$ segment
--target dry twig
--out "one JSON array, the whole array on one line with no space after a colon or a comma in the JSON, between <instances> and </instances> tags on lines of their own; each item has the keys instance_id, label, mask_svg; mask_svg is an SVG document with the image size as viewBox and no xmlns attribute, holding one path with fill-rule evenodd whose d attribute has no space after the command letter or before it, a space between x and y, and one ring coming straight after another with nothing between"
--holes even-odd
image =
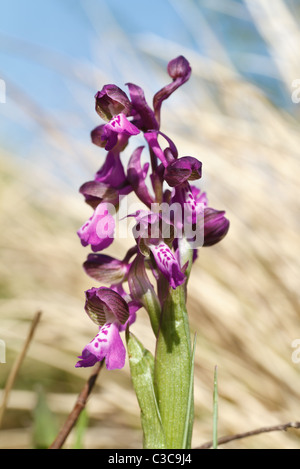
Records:
<instances>
[{"instance_id":1,"label":"dry twig","mask_svg":"<svg viewBox=\"0 0 300 469\"><path fill-rule=\"evenodd\" d=\"M2 423L3 417L7 404L10 392L13 386L19 370L21 366L26 355L28 349L33 337L36 328L39 322L42 312L37 312L32 321L30 329L26 340L23 347L12 368L8 378L4 392L2 404L0 408L0 428Z\"/></svg>"},{"instance_id":2,"label":"dry twig","mask_svg":"<svg viewBox=\"0 0 300 469\"><path fill-rule=\"evenodd\" d=\"M77 399L73 409L69 415L66 421L54 442L52 444L49 449L61 449L66 440L77 421L83 409L85 408L87 400L96 382L96 380L103 366L104 361L97 363L94 369Z\"/></svg>"},{"instance_id":3,"label":"dry twig","mask_svg":"<svg viewBox=\"0 0 300 469\"><path fill-rule=\"evenodd\" d=\"M292 422L288 423L269 427L265 427L251 431L243 433L225 437L220 438L218 441L218 445L223 445L230 442L261 434L274 432L281 431L285 431L291 428L300 429L300 422ZM213 441L209 441L196 449L210 449L213 445Z\"/></svg>"}]
</instances>

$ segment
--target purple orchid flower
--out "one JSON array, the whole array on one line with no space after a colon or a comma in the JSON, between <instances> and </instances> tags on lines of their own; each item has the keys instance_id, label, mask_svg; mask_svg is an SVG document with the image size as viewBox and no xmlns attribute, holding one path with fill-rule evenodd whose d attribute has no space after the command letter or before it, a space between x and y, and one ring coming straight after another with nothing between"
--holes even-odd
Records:
<instances>
[{"instance_id":1,"label":"purple orchid flower","mask_svg":"<svg viewBox=\"0 0 300 469\"><path fill-rule=\"evenodd\" d=\"M119 369L123 368L125 364L126 352L124 345L120 336L118 324L114 323L108 323L99 328L99 332L89 344L85 346L82 352L82 355L78 356L79 360L74 367L90 367L95 365L95 363L101 361L105 358L106 360L106 366L108 370Z\"/></svg>"},{"instance_id":2,"label":"purple orchid flower","mask_svg":"<svg viewBox=\"0 0 300 469\"><path fill-rule=\"evenodd\" d=\"M83 246L91 245L93 252L101 251L109 246L113 242L114 236L115 222L114 218L110 213L108 207L106 203L100 203L96 208L93 214L87 222L79 229L77 233L80 239Z\"/></svg>"},{"instance_id":3,"label":"purple orchid flower","mask_svg":"<svg viewBox=\"0 0 300 469\"><path fill-rule=\"evenodd\" d=\"M135 304L130 308L121 295L112 289L101 287L89 289L86 293L86 300L85 309L88 315L99 327L99 332L89 344L85 346L79 359L75 366L78 367L88 367L92 366L97 362L105 359L107 369L110 370L123 368L125 364L126 351L120 335L120 331L124 330L128 324L132 324L135 320L136 305Z\"/></svg>"},{"instance_id":4,"label":"purple orchid flower","mask_svg":"<svg viewBox=\"0 0 300 469\"><path fill-rule=\"evenodd\" d=\"M129 137L133 135L137 135L141 132L136 126L129 121L123 113L120 113L112 118L102 129L101 139L106 142L105 149L109 151L117 145L118 141L118 135L121 135Z\"/></svg>"},{"instance_id":5,"label":"purple orchid flower","mask_svg":"<svg viewBox=\"0 0 300 469\"><path fill-rule=\"evenodd\" d=\"M161 214L143 211L145 212L139 212L135 215L137 223L133 230L139 250L143 255L148 256L152 253L155 265L159 271L168 281L171 287L175 289L184 283L185 279L184 271L182 271L179 261L165 241L166 234L171 239L173 235L173 227L168 219L163 220Z\"/></svg>"},{"instance_id":6,"label":"purple orchid flower","mask_svg":"<svg viewBox=\"0 0 300 469\"><path fill-rule=\"evenodd\" d=\"M193 249L193 261L196 256L194 227L199 228L203 235L201 246L212 246L225 236L230 226L224 211L218 211L208 206L206 194L190 183L202 177L202 162L191 156L179 157L177 148L172 140L160 130L161 109L163 101L188 80L191 73L190 63L180 55L168 63L168 71L171 81L153 96L153 110L147 102L142 88L132 83L127 83L128 95L116 85L107 84L95 96L95 106L97 114L106 121L91 132L92 142L108 152L104 163L92 179L81 186L80 191L94 211L92 216L77 232L83 246L90 246L94 254L89 254L84 264L84 270L91 278L110 286L90 289L86 293L85 311L100 328L95 338L84 348L76 366L81 367L91 366L105 358L107 369L123 368L125 361L125 350L120 333L135 321L137 310L144 306L148 312L153 330L158 338L164 299L168 294L188 281L191 257L185 255L184 249ZM110 246L114 239L115 221L111 206L118 210L120 196L133 192L146 205L146 210L137 212L133 215L136 221L133 231L136 244L126 255L122 261L107 255L96 253ZM144 147L139 145L132 153L125 171L120 154L127 147L130 138L143 132L150 155L149 162L142 164L141 160ZM149 279L145 268L150 269L157 283L157 294ZM147 178L151 181L153 191L148 189ZM157 140L162 137L164 141L163 149ZM126 293L124 283L127 281L130 293ZM158 212L152 205L159 205ZM170 210L165 212L165 205Z\"/></svg>"},{"instance_id":7,"label":"purple orchid flower","mask_svg":"<svg viewBox=\"0 0 300 469\"><path fill-rule=\"evenodd\" d=\"M96 111L102 119L108 121L107 124L100 126L93 130L91 136L94 143L99 146L104 147L108 151L112 150L117 145L122 147L127 144L127 141L130 136L139 134L140 130L125 117L130 115L132 106L126 94L121 89L114 85L105 85L102 90L95 95Z\"/></svg>"}]
</instances>

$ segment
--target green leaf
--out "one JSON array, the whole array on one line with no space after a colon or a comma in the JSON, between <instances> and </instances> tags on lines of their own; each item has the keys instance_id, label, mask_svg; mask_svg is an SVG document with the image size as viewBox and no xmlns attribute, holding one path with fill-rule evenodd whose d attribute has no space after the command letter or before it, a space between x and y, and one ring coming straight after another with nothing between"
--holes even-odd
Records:
<instances>
[{"instance_id":1,"label":"green leaf","mask_svg":"<svg viewBox=\"0 0 300 469\"><path fill-rule=\"evenodd\" d=\"M165 443L165 438L158 406L155 395L153 379L154 363L154 359L151 353L145 349L139 340L131 333L127 329L126 337L131 376L133 384L141 411L141 420L143 431L143 445L144 449L162 449L166 448Z\"/></svg>"},{"instance_id":2,"label":"green leaf","mask_svg":"<svg viewBox=\"0 0 300 469\"><path fill-rule=\"evenodd\" d=\"M194 414L194 365L196 345L196 335L195 333L194 340L192 358L191 363L190 378L189 395L187 411L186 418L184 435L183 442L183 448L190 449L193 428Z\"/></svg>"},{"instance_id":3,"label":"green leaf","mask_svg":"<svg viewBox=\"0 0 300 469\"><path fill-rule=\"evenodd\" d=\"M161 322L156 346L155 367L154 375L156 394L166 439L167 448L172 449L184 449L183 445L190 447L191 431L186 438L186 423L187 413L192 416L191 409L190 390L192 357L190 336L188 318L186 308L186 302L185 285L177 287L174 291L171 287L165 300L163 306Z\"/></svg>"}]
</instances>

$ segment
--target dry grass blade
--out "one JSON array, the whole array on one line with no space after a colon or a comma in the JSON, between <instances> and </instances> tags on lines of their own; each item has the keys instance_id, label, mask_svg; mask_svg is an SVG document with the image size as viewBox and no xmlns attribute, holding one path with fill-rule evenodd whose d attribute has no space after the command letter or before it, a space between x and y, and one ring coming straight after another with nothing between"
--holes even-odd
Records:
<instances>
[{"instance_id":1,"label":"dry grass blade","mask_svg":"<svg viewBox=\"0 0 300 469\"><path fill-rule=\"evenodd\" d=\"M29 347L33 338L34 333L39 322L41 317L42 312L37 312L32 321L30 329L27 337L23 347L12 368L9 375L4 391L3 400L0 409L0 427L1 427L5 410L6 408L10 393L13 387L16 378L20 369L25 358Z\"/></svg>"}]
</instances>

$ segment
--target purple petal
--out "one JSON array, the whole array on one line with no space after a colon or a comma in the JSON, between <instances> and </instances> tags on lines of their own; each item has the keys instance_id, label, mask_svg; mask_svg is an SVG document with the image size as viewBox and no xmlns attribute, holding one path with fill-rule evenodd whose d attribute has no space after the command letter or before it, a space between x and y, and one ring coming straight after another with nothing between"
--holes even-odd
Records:
<instances>
[{"instance_id":1,"label":"purple petal","mask_svg":"<svg viewBox=\"0 0 300 469\"><path fill-rule=\"evenodd\" d=\"M138 86L131 83L127 83L131 99L134 118L134 122L140 129L144 131L151 130L158 130L159 126L157 120L156 122L155 116L153 110L149 106L146 101L143 90Z\"/></svg>"},{"instance_id":2,"label":"purple petal","mask_svg":"<svg viewBox=\"0 0 300 469\"><path fill-rule=\"evenodd\" d=\"M204 213L204 246L211 246L217 243L223 239L227 233L229 229L230 224L227 218L225 218L225 211L218 211L211 208L205 208Z\"/></svg>"},{"instance_id":3,"label":"purple petal","mask_svg":"<svg viewBox=\"0 0 300 469\"><path fill-rule=\"evenodd\" d=\"M201 190L195 186L191 185L190 184L190 188L193 197L197 203L202 203L206 208L208 205L208 201L207 196L205 192L201 192Z\"/></svg>"},{"instance_id":4,"label":"purple petal","mask_svg":"<svg viewBox=\"0 0 300 469\"><path fill-rule=\"evenodd\" d=\"M200 223L202 222L206 198L201 196L196 199L194 197L195 190L193 191L190 186L188 182L182 184L175 187L175 190L172 196L172 204L177 203L182 207L183 214L182 221L182 225L190 225ZM180 222L180 221L177 217L177 221ZM176 227L179 229L179 226Z\"/></svg>"},{"instance_id":5,"label":"purple petal","mask_svg":"<svg viewBox=\"0 0 300 469\"><path fill-rule=\"evenodd\" d=\"M164 177L169 186L174 187L184 183L185 181L189 180L193 180L200 179L202 175L202 163L195 158L186 156L173 161L167 166L164 172Z\"/></svg>"},{"instance_id":6,"label":"purple petal","mask_svg":"<svg viewBox=\"0 0 300 469\"><path fill-rule=\"evenodd\" d=\"M162 163L164 167L167 167L169 163L165 155L158 142L158 132L156 131L149 131L144 134L144 136L149 146L153 152L156 157L159 158Z\"/></svg>"},{"instance_id":7,"label":"purple petal","mask_svg":"<svg viewBox=\"0 0 300 469\"><path fill-rule=\"evenodd\" d=\"M130 291L131 296L134 300L143 301L143 297L146 295L155 295L153 286L150 281L146 272L145 265L145 258L142 254L138 254L132 264L129 272L128 279L128 283Z\"/></svg>"},{"instance_id":8,"label":"purple petal","mask_svg":"<svg viewBox=\"0 0 300 469\"><path fill-rule=\"evenodd\" d=\"M104 165L100 169L95 176L95 181L105 183L109 185L114 188L118 188L127 183L126 178L123 166L121 161L119 152L114 152L110 151L112 152L108 152Z\"/></svg>"},{"instance_id":9,"label":"purple petal","mask_svg":"<svg viewBox=\"0 0 300 469\"><path fill-rule=\"evenodd\" d=\"M151 245L149 246L156 262L158 268L167 279L169 282L170 286L174 289L183 284L185 280L185 276L181 270L179 263L177 259L169 247L163 242L161 242L157 245Z\"/></svg>"},{"instance_id":10,"label":"purple petal","mask_svg":"<svg viewBox=\"0 0 300 469\"><path fill-rule=\"evenodd\" d=\"M103 183L95 181L88 181L80 187L79 191L85 198L85 202L93 208L95 209L101 202L105 203L106 202L111 204L115 206L119 203L119 195L120 191L112 187L108 184Z\"/></svg>"},{"instance_id":11,"label":"purple petal","mask_svg":"<svg viewBox=\"0 0 300 469\"><path fill-rule=\"evenodd\" d=\"M126 274L129 267L123 262L106 255L100 254L90 254L87 259L83 266L86 273L91 277L95 279L100 282L108 284L118 283L123 279Z\"/></svg>"},{"instance_id":12,"label":"purple petal","mask_svg":"<svg viewBox=\"0 0 300 469\"><path fill-rule=\"evenodd\" d=\"M93 366L96 362L101 361L105 358L107 370L119 369L123 368L125 364L126 352L124 345L120 337L118 326L114 323L108 323L101 327L97 335L84 349L81 356L77 357L80 359L75 366L78 367L86 367Z\"/></svg>"},{"instance_id":13,"label":"purple petal","mask_svg":"<svg viewBox=\"0 0 300 469\"><path fill-rule=\"evenodd\" d=\"M93 252L101 251L109 246L113 242L113 238L115 226L115 221L113 216L109 212L107 203L100 203L96 208L91 218L79 229L77 233L80 239L83 246L91 245Z\"/></svg>"},{"instance_id":14,"label":"purple petal","mask_svg":"<svg viewBox=\"0 0 300 469\"><path fill-rule=\"evenodd\" d=\"M140 132L138 128L129 121L123 113L122 113L115 116L106 124L102 130L102 135L101 137L103 141L106 141L105 149L109 151L116 147L117 144L119 149L119 147L124 147L127 143L128 138L133 135L136 135ZM126 137L124 141L124 137L119 142L119 136Z\"/></svg>"},{"instance_id":15,"label":"purple petal","mask_svg":"<svg viewBox=\"0 0 300 469\"><path fill-rule=\"evenodd\" d=\"M131 104L125 92L115 85L109 84L103 87L101 91L97 92L95 96L96 106L96 111L102 119L109 121L115 116L122 112L126 115L129 115L131 110Z\"/></svg>"},{"instance_id":16,"label":"purple petal","mask_svg":"<svg viewBox=\"0 0 300 469\"><path fill-rule=\"evenodd\" d=\"M123 113L122 113L115 116L104 126L114 132L129 135L136 135L140 133L140 130L133 124L129 121Z\"/></svg>"},{"instance_id":17,"label":"purple petal","mask_svg":"<svg viewBox=\"0 0 300 469\"><path fill-rule=\"evenodd\" d=\"M100 147L105 148L107 142L103 133L105 125L104 124L100 126L99 126L92 130L91 135L91 139L94 144Z\"/></svg>"},{"instance_id":18,"label":"purple petal","mask_svg":"<svg viewBox=\"0 0 300 469\"><path fill-rule=\"evenodd\" d=\"M119 322L117 323L125 324L129 317L129 311L127 303L123 297L111 288L103 287L97 288L93 288L87 291L86 292L86 298L85 309L90 318L98 325L102 326L102 325L111 320Z\"/></svg>"},{"instance_id":19,"label":"purple petal","mask_svg":"<svg viewBox=\"0 0 300 469\"><path fill-rule=\"evenodd\" d=\"M141 162L141 154L143 150L143 147L138 147L133 153L129 161L127 169L127 176L128 180L133 188L139 199L149 207L154 203L154 199L149 193L149 191L145 181L150 163L146 163L142 169Z\"/></svg>"}]
</instances>

